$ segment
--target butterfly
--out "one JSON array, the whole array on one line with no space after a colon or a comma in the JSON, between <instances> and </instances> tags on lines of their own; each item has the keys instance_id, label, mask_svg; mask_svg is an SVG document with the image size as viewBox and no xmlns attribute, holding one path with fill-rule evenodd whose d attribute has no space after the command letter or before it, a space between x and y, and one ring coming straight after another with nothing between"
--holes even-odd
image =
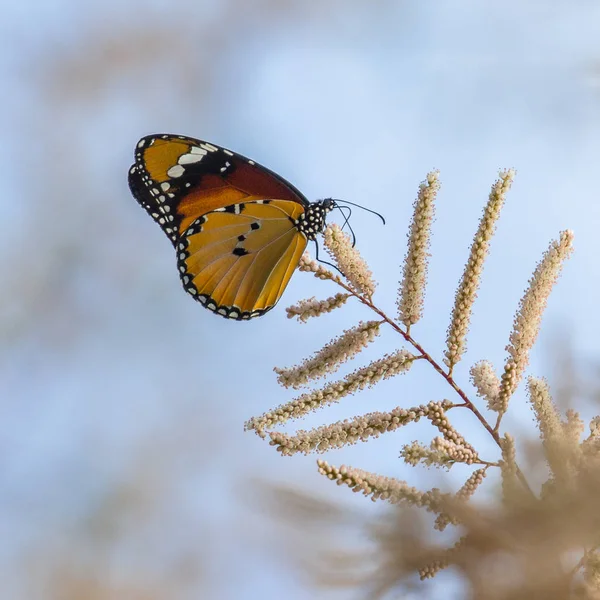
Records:
<instances>
[{"instance_id":1,"label":"butterfly","mask_svg":"<svg viewBox=\"0 0 600 600\"><path fill-rule=\"evenodd\" d=\"M135 162L129 170L129 187L136 200L162 229L176 249L178 270L184 289L205 307L227 319L246 320L263 315L278 303L308 243L324 230L327 213L338 205L330 198L310 203L295 187L280 176L250 159L217 145L181 135L158 134L142 137L135 150Z\"/></svg>"}]
</instances>

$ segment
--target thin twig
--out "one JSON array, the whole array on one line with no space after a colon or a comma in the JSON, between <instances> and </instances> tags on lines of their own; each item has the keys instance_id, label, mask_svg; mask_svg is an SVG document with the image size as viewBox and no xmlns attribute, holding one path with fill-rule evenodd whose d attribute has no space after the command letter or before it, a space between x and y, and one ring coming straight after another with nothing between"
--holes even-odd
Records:
<instances>
[{"instance_id":1,"label":"thin twig","mask_svg":"<svg viewBox=\"0 0 600 600\"><path fill-rule=\"evenodd\" d=\"M391 319L368 298L356 292L341 280L336 280L336 283L381 317L382 321L387 323L420 353L420 357L428 362L446 381L450 385L464 402L456 407L466 407L472 412L495 441L500 448L501 446L501 440L497 428L491 426L473 403L471 402L466 394L453 378L451 372L446 372L441 366L410 334L408 330L403 330L395 321ZM533 496L535 496L520 468L517 465L517 476L526 490Z\"/></svg>"}]
</instances>

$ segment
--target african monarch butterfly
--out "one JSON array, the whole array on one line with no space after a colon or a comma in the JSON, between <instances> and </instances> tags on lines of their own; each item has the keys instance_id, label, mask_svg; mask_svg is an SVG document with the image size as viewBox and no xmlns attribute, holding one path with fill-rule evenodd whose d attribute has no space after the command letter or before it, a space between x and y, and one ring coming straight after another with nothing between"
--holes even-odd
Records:
<instances>
[{"instance_id":1,"label":"african monarch butterfly","mask_svg":"<svg viewBox=\"0 0 600 600\"><path fill-rule=\"evenodd\" d=\"M179 135L158 134L144 137L138 142L135 152L135 162L129 170L129 187L136 200L160 226L176 248L178 269L184 289L205 307L226 318L245 320L263 315L275 306L289 282L308 243L324 230L326 214L338 205L331 198L311 203L292 185L274 172L243 156L207 142Z\"/></svg>"}]
</instances>

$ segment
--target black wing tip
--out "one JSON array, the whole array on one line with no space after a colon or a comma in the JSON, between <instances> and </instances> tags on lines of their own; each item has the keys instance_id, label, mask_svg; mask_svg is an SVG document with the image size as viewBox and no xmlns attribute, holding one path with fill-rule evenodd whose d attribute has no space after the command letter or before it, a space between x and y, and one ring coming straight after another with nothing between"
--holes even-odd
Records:
<instances>
[{"instance_id":1,"label":"black wing tip","mask_svg":"<svg viewBox=\"0 0 600 600\"><path fill-rule=\"evenodd\" d=\"M182 140L191 141L195 143L203 143L202 140L185 135L177 133L169 133L159 132L145 135L140 138L138 142L138 145L144 142L146 143L156 139L171 139L175 140L177 139Z\"/></svg>"}]
</instances>

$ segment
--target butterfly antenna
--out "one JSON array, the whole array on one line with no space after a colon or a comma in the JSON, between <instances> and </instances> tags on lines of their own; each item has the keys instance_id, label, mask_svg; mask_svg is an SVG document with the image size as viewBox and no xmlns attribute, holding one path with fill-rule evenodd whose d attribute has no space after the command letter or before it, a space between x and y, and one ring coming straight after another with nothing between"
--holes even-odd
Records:
<instances>
[{"instance_id":1,"label":"butterfly antenna","mask_svg":"<svg viewBox=\"0 0 600 600\"><path fill-rule=\"evenodd\" d=\"M385 218L379 213L373 210L367 208L361 205L349 201L343 200L335 199L333 200L337 203L341 203L351 205L360 208L377 216L382 220L383 224L386 224Z\"/></svg>"},{"instance_id":2,"label":"butterfly antenna","mask_svg":"<svg viewBox=\"0 0 600 600\"><path fill-rule=\"evenodd\" d=\"M344 222L341 228L343 230L347 224L352 236L352 247L354 247L356 243L356 237L352 227L351 228L350 219L352 213L352 209L348 206L336 206L340 211L344 217ZM341 209L347 209L348 213L347 214Z\"/></svg>"}]
</instances>

